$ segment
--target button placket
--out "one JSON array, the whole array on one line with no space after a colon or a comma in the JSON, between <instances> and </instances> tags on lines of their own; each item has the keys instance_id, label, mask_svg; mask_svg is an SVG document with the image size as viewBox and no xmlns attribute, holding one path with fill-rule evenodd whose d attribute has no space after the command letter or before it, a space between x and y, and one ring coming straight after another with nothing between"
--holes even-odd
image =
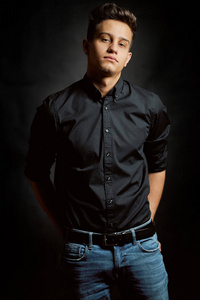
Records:
<instances>
[{"instance_id":1,"label":"button placket","mask_svg":"<svg viewBox=\"0 0 200 300\"><path fill-rule=\"evenodd\" d=\"M105 97L104 102L103 118L104 138L104 166L105 186L105 191L107 207L107 224L108 228L110 223L115 223L115 206L113 194L113 190L112 186L113 184L112 179L113 181L112 174L112 129L110 126L110 107Z\"/></svg>"}]
</instances>

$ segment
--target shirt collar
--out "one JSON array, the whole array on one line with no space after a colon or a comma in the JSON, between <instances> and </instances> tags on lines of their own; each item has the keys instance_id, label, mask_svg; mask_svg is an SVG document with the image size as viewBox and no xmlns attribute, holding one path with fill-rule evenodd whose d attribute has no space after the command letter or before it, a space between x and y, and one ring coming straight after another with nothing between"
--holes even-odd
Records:
<instances>
[{"instance_id":1,"label":"shirt collar","mask_svg":"<svg viewBox=\"0 0 200 300\"><path fill-rule=\"evenodd\" d=\"M83 87L86 92L93 98L96 100L101 98L101 94L99 90L94 86L89 77L88 77L86 73L83 79ZM116 84L109 92L107 95L108 96L112 96L115 98L113 99L118 99L122 90L123 86L123 80L121 76L120 78Z\"/></svg>"}]
</instances>

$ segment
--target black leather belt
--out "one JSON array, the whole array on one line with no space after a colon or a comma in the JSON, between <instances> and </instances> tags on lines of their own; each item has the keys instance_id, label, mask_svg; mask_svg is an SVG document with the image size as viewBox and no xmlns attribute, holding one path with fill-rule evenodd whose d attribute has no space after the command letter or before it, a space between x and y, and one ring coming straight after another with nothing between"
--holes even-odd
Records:
<instances>
[{"instance_id":1,"label":"black leather belt","mask_svg":"<svg viewBox=\"0 0 200 300\"><path fill-rule=\"evenodd\" d=\"M133 238L131 230L127 230L123 232L118 232L107 234L101 234L93 233L92 236L92 243L93 245L106 246L121 246L125 244L131 243L133 242ZM85 232L75 231L69 229L66 233L66 238L68 242L80 244L89 244L89 232ZM153 222L151 222L151 223L139 229L135 229L136 240L139 240L151 237L155 234L155 226Z\"/></svg>"}]
</instances>

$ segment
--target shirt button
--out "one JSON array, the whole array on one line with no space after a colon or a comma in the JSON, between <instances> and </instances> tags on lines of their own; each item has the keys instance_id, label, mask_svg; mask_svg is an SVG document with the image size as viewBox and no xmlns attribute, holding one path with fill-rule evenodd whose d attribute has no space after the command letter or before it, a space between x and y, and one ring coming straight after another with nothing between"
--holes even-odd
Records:
<instances>
[{"instance_id":1,"label":"shirt button","mask_svg":"<svg viewBox=\"0 0 200 300\"><path fill-rule=\"evenodd\" d=\"M105 110L108 110L108 108L109 107L105 106Z\"/></svg>"},{"instance_id":2,"label":"shirt button","mask_svg":"<svg viewBox=\"0 0 200 300\"><path fill-rule=\"evenodd\" d=\"M107 181L111 181L111 177L109 177L111 176L107 177Z\"/></svg>"},{"instance_id":3,"label":"shirt button","mask_svg":"<svg viewBox=\"0 0 200 300\"><path fill-rule=\"evenodd\" d=\"M113 199L109 199L111 200L108 200L108 204L112 204L113 203Z\"/></svg>"},{"instance_id":4,"label":"shirt button","mask_svg":"<svg viewBox=\"0 0 200 300\"><path fill-rule=\"evenodd\" d=\"M109 131L109 129L105 129L105 132L108 133Z\"/></svg>"},{"instance_id":5,"label":"shirt button","mask_svg":"<svg viewBox=\"0 0 200 300\"><path fill-rule=\"evenodd\" d=\"M106 155L108 157L112 154L109 152L107 152Z\"/></svg>"}]
</instances>

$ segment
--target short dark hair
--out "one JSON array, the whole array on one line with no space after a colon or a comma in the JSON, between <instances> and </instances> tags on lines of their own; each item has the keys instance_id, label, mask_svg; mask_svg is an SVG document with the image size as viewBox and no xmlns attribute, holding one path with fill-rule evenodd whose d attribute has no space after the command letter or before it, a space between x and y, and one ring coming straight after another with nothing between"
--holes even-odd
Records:
<instances>
[{"instance_id":1,"label":"short dark hair","mask_svg":"<svg viewBox=\"0 0 200 300\"><path fill-rule=\"evenodd\" d=\"M90 12L89 17L89 21L87 33L87 39L91 41L92 41L95 34L96 28L97 25L102 22L102 21L111 19L123 22L127 24L130 28L133 34L133 36L132 41L134 37L137 27L136 18L134 14L130 11L128 9L122 8L117 5L114 3L106 3L102 5L95 8Z\"/></svg>"}]
</instances>

